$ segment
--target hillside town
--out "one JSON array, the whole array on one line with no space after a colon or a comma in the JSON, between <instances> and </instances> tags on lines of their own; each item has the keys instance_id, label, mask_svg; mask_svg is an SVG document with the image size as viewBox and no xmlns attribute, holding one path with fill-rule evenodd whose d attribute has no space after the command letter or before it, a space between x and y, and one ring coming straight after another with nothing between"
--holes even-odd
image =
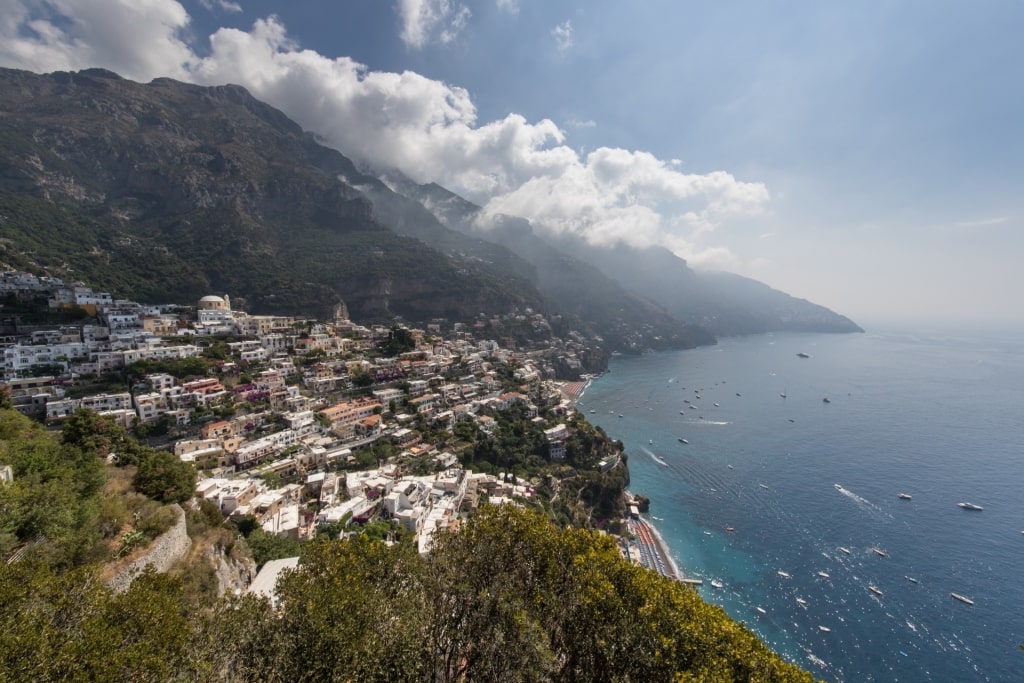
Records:
<instances>
[{"instance_id":1,"label":"hillside town","mask_svg":"<svg viewBox=\"0 0 1024 683\"><path fill-rule=\"evenodd\" d=\"M422 555L429 552L435 532L455 526L482 503L550 505L564 482L578 477L581 469L604 475L623 464L620 444L605 438L585 451L573 437L580 428L592 429L573 408L587 380L580 357L590 351L581 336L553 337L547 318L531 311L467 322L431 321L423 329L400 325L364 327L348 320L342 304L331 322L253 315L233 309L229 296L206 295L193 305L147 305L118 299L83 285L19 272L0 273L0 299L12 306L34 302L77 322L31 325L11 314L2 319L3 381L17 410L56 429L80 408L93 409L156 447L169 450L200 472L195 495L215 504L228 519L252 518L265 532L298 540L310 539L325 525L333 530L383 519L411 536ZM525 451L529 464L484 457L502 429L537 437ZM534 342L491 338L489 332L528 327L542 332ZM624 547L624 552L640 558L639 549ZM508 429L510 415L519 426Z\"/></svg>"}]
</instances>

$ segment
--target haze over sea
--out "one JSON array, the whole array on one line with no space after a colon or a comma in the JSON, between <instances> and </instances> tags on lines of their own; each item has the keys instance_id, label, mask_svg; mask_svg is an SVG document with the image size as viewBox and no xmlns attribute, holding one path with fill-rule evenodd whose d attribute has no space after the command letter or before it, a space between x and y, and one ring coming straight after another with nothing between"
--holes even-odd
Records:
<instances>
[{"instance_id":1,"label":"haze over sea","mask_svg":"<svg viewBox=\"0 0 1024 683\"><path fill-rule=\"evenodd\" d=\"M588 418L625 443L634 491L651 497L650 516L685 575L705 579L700 593L749 626L774 649L827 681L1024 681L1024 457L1024 336L1018 331L983 332L974 328L951 332L878 330L852 335L776 334L722 340L717 346L687 351L613 358L609 373L594 381L578 404ZM956 503L966 501L985 507L982 512L962 511ZM974 600L973 607L951 598L953 591ZM711 578L723 582L723 589L710 587Z\"/></svg>"}]
</instances>

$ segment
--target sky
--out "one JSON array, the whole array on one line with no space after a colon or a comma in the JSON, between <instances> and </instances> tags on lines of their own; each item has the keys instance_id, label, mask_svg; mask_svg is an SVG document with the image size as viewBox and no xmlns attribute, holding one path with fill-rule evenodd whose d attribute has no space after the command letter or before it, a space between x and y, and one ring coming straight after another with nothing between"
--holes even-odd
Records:
<instances>
[{"instance_id":1,"label":"sky","mask_svg":"<svg viewBox=\"0 0 1024 683\"><path fill-rule=\"evenodd\" d=\"M165 76L205 85L239 83L356 161L401 170L419 182L437 182L494 212L523 216L542 230L576 233L597 244L662 245L697 267L734 271L865 322L880 320L1024 321L1024 39L1024 4L1016 0L835 2L828 0L636 0L108 0L0 0L0 65L39 72L104 67L140 83Z\"/></svg>"}]
</instances>

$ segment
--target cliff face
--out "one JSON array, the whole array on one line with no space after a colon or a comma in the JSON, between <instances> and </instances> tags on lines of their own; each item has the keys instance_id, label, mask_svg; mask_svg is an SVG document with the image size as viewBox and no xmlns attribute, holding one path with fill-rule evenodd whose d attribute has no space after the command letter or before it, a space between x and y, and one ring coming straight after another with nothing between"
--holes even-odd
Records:
<instances>
[{"instance_id":1,"label":"cliff face","mask_svg":"<svg viewBox=\"0 0 1024 683\"><path fill-rule=\"evenodd\" d=\"M513 269L496 270L451 249L438 248L388 229L363 192L369 188L382 197L390 192L379 180L361 174L346 157L323 147L282 114L235 86L204 88L161 78L143 86L102 70L44 75L0 69L0 233L6 240L8 262L20 255L53 272L145 301L191 301L211 291L226 291L244 298L253 312L290 312L326 316L343 299L357 320L401 315L411 319L507 312L516 307L542 308L541 298L527 277ZM428 234L450 233L425 211L413 221ZM515 258L503 250L491 260Z\"/></svg>"}]
</instances>

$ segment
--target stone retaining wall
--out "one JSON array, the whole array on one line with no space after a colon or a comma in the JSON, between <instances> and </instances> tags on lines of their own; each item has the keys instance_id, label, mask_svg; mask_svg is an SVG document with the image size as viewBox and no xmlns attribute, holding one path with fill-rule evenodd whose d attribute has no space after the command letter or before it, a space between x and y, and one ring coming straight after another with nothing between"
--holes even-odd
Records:
<instances>
[{"instance_id":1,"label":"stone retaining wall","mask_svg":"<svg viewBox=\"0 0 1024 683\"><path fill-rule=\"evenodd\" d=\"M132 562L128 567L117 575L106 585L117 593L124 592L129 587L135 576L142 572L147 565L152 565L156 571L162 573L167 571L177 562L187 555L191 547L191 540L187 534L185 516L184 512L178 504L172 506L178 516L177 522L166 532L155 539L146 554Z\"/></svg>"}]
</instances>

